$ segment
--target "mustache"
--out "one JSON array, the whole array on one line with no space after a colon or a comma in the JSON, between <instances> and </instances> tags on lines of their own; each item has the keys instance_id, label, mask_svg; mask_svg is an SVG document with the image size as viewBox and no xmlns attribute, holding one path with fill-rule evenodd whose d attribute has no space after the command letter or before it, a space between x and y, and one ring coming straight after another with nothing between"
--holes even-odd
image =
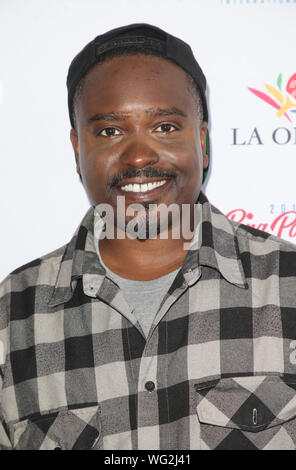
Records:
<instances>
[{"instance_id":1,"label":"mustache","mask_svg":"<svg viewBox=\"0 0 296 470\"><path fill-rule=\"evenodd\" d=\"M111 187L118 185L123 179L127 179L137 177L143 177L150 178L154 177L167 178L174 178L177 176L176 172L155 167L148 168L144 168L140 169L135 168L131 168L122 173L113 176L110 180L108 184Z\"/></svg>"}]
</instances>

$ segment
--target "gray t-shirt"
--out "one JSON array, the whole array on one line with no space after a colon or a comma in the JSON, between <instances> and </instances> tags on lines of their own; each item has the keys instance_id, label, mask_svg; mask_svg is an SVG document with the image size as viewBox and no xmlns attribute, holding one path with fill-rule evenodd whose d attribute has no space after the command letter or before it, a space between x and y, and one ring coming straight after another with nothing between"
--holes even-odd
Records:
<instances>
[{"instance_id":1,"label":"gray t-shirt","mask_svg":"<svg viewBox=\"0 0 296 470\"><path fill-rule=\"evenodd\" d=\"M162 277L146 281L138 281L122 278L113 272L104 264L100 255L99 244L95 239L96 250L101 262L110 278L118 285L123 292L124 296L131 308L133 313L139 322L146 336L147 337L153 321L160 305L160 304L176 276L180 268Z\"/></svg>"}]
</instances>

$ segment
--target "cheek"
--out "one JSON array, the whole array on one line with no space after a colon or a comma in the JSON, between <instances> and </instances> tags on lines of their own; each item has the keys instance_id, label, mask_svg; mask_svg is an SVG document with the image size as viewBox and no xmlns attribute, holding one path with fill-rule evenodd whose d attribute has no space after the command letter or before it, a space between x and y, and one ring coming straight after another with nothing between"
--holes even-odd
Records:
<instances>
[{"instance_id":1,"label":"cheek","mask_svg":"<svg viewBox=\"0 0 296 470\"><path fill-rule=\"evenodd\" d=\"M186 148L183 152L179 154L178 165L182 182L182 187L183 185L186 190L186 186L189 185L191 189L199 180L199 175L203 172L202 165L202 155L198 152L197 148L192 146L191 148Z\"/></svg>"},{"instance_id":2,"label":"cheek","mask_svg":"<svg viewBox=\"0 0 296 470\"><path fill-rule=\"evenodd\" d=\"M183 195L183 200L186 202L195 202L199 196L200 190L202 184L203 168L203 164L202 151L201 146L199 142L195 142L195 145L188 145L184 151L180 160L181 162L179 168L181 172L180 175L180 184L181 192Z\"/></svg>"},{"instance_id":3,"label":"cheek","mask_svg":"<svg viewBox=\"0 0 296 470\"><path fill-rule=\"evenodd\" d=\"M202 180L203 168L203 153L199 135L197 135L192 146L191 146L188 157L187 168L188 168L189 176L192 175L192 179L193 183L198 183L200 178L200 180Z\"/></svg>"},{"instance_id":4,"label":"cheek","mask_svg":"<svg viewBox=\"0 0 296 470\"><path fill-rule=\"evenodd\" d=\"M118 156L109 151L105 153L103 149L99 149L94 145L88 145L88 142L86 142L81 144L80 149L80 167L82 175L86 179L91 182L94 181L95 183L99 179L105 182L112 173L112 167L114 169L115 163Z\"/></svg>"},{"instance_id":5,"label":"cheek","mask_svg":"<svg viewBox=\"0 0 296 470\"><path fill-rule=\"evenodd\" d=\"M202 161L202 148L199 134L197 129L190 129L182 136L182 140L176 143L175 152L175 156L172 156L172 159L176 161L183 170L184 168L189 170L192 169L198 169L200 164Z\"/></svg>"},{"instance_id":6,"label":"cheek","mask_svg":"<svg viewBox=\"0 0 296 470\"><path fill-rule=\"evenodd\" d=\"M89 199L93 205L100 203L105 202L109 200L109 196L107 187L107 183L112 175L111 171L110 166L107 159L106 159L96 151L90 151L86 153L84 149L84 151L80 156L80 169L84 186Z\"/></svg>"}]
</instances>

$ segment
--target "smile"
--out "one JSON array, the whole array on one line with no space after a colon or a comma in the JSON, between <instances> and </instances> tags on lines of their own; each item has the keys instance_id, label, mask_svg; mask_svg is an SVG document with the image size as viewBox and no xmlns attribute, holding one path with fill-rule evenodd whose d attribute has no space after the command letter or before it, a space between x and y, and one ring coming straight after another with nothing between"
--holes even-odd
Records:
<instances>
[{"instance_id":1,"label":"smile","mask_svg":"<svg viewBox=\"0 0 296 470\"><path fill-rule=\"evenodd\" d=\"M139 192L144 193L148 191L150 191L156 188L164 185L167 181L168 180L164 180L160 181L152 182L141 184L136 184L138 183L132 184L128 184L120 187L121 190L128 192L133 192L137 193Z\"/></svg>"}]
</instances>

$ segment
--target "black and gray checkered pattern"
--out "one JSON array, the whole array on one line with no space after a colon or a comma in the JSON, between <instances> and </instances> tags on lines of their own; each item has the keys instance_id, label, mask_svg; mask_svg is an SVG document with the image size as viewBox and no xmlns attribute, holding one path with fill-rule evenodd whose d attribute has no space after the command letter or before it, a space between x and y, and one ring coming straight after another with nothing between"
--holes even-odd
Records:
<instances>
[{"instance_id":1,"label":"black and gray checkered pattern","mask_svg":"<svg viewBox=\"0 0 296 470\"><path fill-rule=\"evenodd\" d=\"M147 339L117 285L105 275L94 247L94 211L91 207L69 244L14 271L0 284L0 441L2 448L33 449L296 449L296 247L275 237L228 220L201 194L199 200L202 209L201 248L189 250L181 269L161 304Z\"/></svg>"}]
</instances>

